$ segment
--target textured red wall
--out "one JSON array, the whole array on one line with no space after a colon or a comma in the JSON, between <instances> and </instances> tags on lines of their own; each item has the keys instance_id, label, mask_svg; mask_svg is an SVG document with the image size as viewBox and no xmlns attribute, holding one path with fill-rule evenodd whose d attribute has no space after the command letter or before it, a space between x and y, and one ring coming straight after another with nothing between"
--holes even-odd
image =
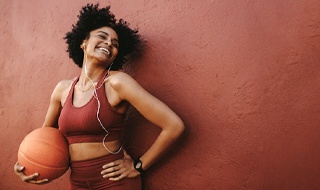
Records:
<instances>
[{"instance_id":1,"label":"textured red wall","mask_svg":"<svg viewBox=\"0 0 320 190\"><path fill-rule=\"evenodd\" d=\"M316 0L301 1L297 0L287 1L269 0L253 1L178 0L178 1L111 0L105 1L101 5L111 4L112 12L129 21L133 27L137 27L148 42L147 50L142 58L133 66L129 66L127 71L149 91L161 99L180 115L185 122L187 129L180 141L144 176L144 186L150 190L167 189L318 189L320 185L320 101L319 97L320 91L320 1ZM62 38L76 20L77 11L88 1L40 0L25 1L21 0L1 0L0 5L0 61L0 109L1 143L0 167L1 171L0 189L12 190L67 189L68 174L46 186L36 186L22 183L13 172L13 166L17 158L18 146L25 135L32 130L41 126L48 106L51 92L59 80L76 76L80 71L68 58L65 52L66 46ZM133 117L128 123L131 144L126 148L135 156L144 152L160 131L132 109L129 114Z\"/></svg>"}]
</instances>

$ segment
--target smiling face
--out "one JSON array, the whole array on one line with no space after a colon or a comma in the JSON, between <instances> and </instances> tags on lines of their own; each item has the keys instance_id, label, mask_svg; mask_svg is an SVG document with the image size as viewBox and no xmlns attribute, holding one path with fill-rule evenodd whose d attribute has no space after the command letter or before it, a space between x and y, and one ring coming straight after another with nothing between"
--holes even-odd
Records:
<instances>
[{"instance_id":1,"label":"smiling face","mask_svg":"<svg viewBox=\"0 0 320 190\"><path fill-rule=\"evenodd\" d=\"M89 59L95 59L101 62L110 64L116 57L118 54L118 49L119 45L118 40L118 36L117 34L112 28L108 27L102 27L97 29L90 32L90 35L88 39L84 40L85 45L81 45L87 55L88 60Z\"/></svg>"}]
</instances>

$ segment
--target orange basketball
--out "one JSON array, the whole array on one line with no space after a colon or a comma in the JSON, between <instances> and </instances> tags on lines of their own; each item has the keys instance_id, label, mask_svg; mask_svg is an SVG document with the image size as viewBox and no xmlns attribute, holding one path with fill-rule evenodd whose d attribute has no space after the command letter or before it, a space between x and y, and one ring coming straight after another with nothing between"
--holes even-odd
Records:
<instances>
[{"instance_id":1,"label":"orange basketball","mask_svg":"<svg viewBox=\"0 0 320 190\"><path fill-rule=\"evenodd\" d=\"M43 179L47 179L52 180L57 178L61 176L68 170L69 164L69 155L68 144L66 139L64 135L58 129L50 127L43 127L34 130L26 136L20 145L18 153L18 161L20 165L25 167L24 171L26 175L31 175L35 173L39 173L38 180Z\"/></svg>"}]
</instances>

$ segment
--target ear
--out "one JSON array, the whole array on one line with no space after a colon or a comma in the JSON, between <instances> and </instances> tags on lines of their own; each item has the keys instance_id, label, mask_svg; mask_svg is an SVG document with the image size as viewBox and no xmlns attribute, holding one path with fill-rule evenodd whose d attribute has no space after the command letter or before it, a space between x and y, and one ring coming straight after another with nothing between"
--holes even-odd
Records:
<instances>
[{"instance_id":1,"label":"ear","mask_svg":"<svg viewBox=\"0 0 320 190\"><path fill-rule=\"evenodd\" d=\"M84 40L80 46L81 49L85 49L86 45L86 40Z\"/></svg>"}]
</instances>

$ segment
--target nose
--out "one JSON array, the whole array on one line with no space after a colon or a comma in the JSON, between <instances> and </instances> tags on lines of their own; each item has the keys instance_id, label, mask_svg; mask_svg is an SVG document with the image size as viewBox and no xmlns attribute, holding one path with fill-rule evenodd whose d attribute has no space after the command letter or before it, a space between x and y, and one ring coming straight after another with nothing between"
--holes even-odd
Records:
<instances>
[{"instance_id":1,"label":"nose","mask_svg":"<svg viewBox=\"0 0 320 190\"><path fill-rule=\"evenodd\" d=\"M105 39L104 43L108 46L112 45L111 44L111 40L108 38L106 39Z\"/></svg>"}]
</instances>

